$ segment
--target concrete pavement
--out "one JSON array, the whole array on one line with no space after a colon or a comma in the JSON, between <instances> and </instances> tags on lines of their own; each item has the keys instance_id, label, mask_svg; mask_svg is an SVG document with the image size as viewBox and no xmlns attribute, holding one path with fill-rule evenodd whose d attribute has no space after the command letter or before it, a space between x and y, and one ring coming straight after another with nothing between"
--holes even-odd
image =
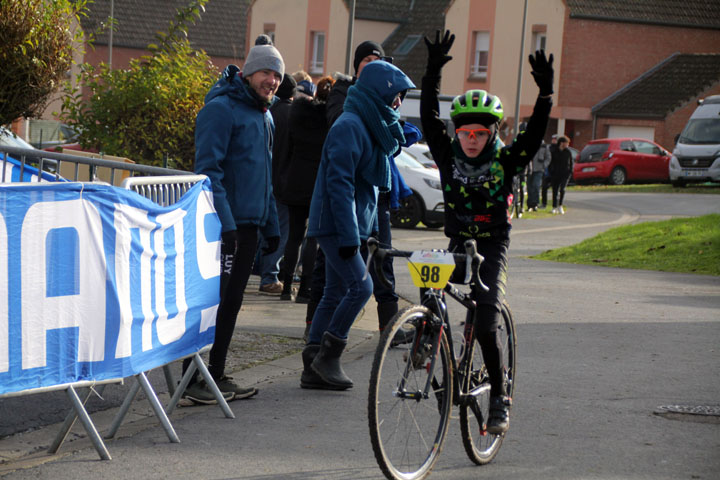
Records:
<instances>
[{"instance_id":1,"label":"concrete pavement","mask_svg":"<svg viewBox=\"0 0 720 480\"><path fill-rule=\"evenodd\" d=\"M258 293L259 277L252 275L245 294L244 304L238 318L237 331L266 335L275 335L285 337L298 349L302 346L302 337L305 326L306 305L280 300L278 296L271 296ZM56 456L45 453L60 428L60 424L47 425L32 431L8 436L0 440L0 477L16 469L61 458L70 452L92 447L80 422L76 422L73 431ZM300 351L291 355L265 362L251 368L227 371L240 385L259 385L260 393L256 399L262 401L262 385L281 377L298 377L303 369ZM130 412L123 423L116 437L123 438L147 429L157 429L159 434L164 435L163 431L141 391L135 400ZM358 346L376 337L378 321L375 302L372 297L354 324L348 339L348 351L350 355ZM171 422L189 415L204 413L223 415L217 406L192 406L191 402L181 401L181 406L170 417ZM115 407L90 414L101 435L111 424L119 408ZM162 377L157 373L150 378L162 403L166 404L169 399ZM127 390L127 386L107 385L106 390ZM233 410L241 409L243 400L229 403ZM179 378L179 365L173 365L174 374ZM242 343L236 343L230 346L242 349ZM71 410L71 405L63 395L67 405L67 412ZM108 442L108 450L112 456L112 446Z\"/></svg>"},{"instance_id":2,"label":"concrete pavement","mask_svg":"<svg viewBox=\"0 0 720 480\"><path fill-rule=\"evenodd\" d=\"M690 393L699 405L717 398L715 342L718 330L711 312L717 312L718 279L712 277L612 269L538 262L516 257L573 243L616 224L618 216L630 215L629 222L642 218L630 202L620 202L616 213L595 209L597 196L571 196L569 215L540 221L517 222L511 255L516 267L512 275L511 302L522 331L522 394L518 399L513 432L498 461L480 471L464 458L454 424L440 463L431 478L468 478L486 473L496 478L580 478L582 473L595 472L594 478L629 478L675 478L681 470L703 479L718 464L706 456L717 447L717 426L701 423L668 423L648 414L648 407L674 402ZM381 478L367 439L367 421L364 413L368 372L375 345L376 318L374 305L369 304L351 332L349 352L342 358L357 387L344 393L299 390L298 385L301 363L299 353L233 374L240 383L259 384L262 392L251 400L231 402L236 420L225 419L218 407L179 408L171 417L182 444L171 444L142 399L135 400L133 413L107 447L114 461L102 463L83 435L74 437L53 457L44 452L58 430L58 425L0 440L0 454L11 460L0 466L0 473L15 478L76 478L83 476L122 478ZM304 328L304 306L257 294L257 284L251 284L237 329L300 338ZM442 245L437 232L409 231L403 243ZM109 426L113 411L92 415L101 432ZM670 458L669 449L677 454L679 466L658 464L658 458ZM672 302L658 301L667 296L669 283L681 288ZM569 374L574 376L558 402L556 385L567 383ZM612 308L614 321L608 324L608 308ZM17 470L44 463L38 468Z\"/></svg>"}]
</instances>

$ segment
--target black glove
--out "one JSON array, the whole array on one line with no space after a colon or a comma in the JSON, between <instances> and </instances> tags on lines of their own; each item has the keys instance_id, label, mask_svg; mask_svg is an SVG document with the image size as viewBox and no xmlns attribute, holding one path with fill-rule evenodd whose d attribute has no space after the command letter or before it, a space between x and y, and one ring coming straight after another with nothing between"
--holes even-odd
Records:
<instances>
[{"instance_id":1,"label":"black glove","mask_svg":"<svg viewBox=\"0 0 720 480\"><path fill-rule=\"evenodd\" d=\"M274 237L269 237L265 239L265 245L262 249L262 254L267 255L273 253L278 250L280 240L280 236L272 236Z\"/></svg>"},{"instance_id":2,"label":"black glove","mask_svg":"<svg viewBox=\"0 0 720 480\"><path fill-rule=\"evenodd\" d=\"M552 65L554 60L553 54L550 54L549 58L546 58L544 50L537 50L534 57L531 53L529 59L532 69L531 73L539 89L539 96L547 96L553 94L553 84L554 70Z\"/></svg>"},{"instance_id":3,"label":"black glove","mask_svg":"<svg viewBox=\"0 0 720 480\"><path fill-rule=\"evenodd\" d=\"M342 259L347 260L351 258L357 254L358 250L358 246L356 245L354 246L347 246L339 247L338 251L339 255Z\"/></svg>"},{"instance_id":4,"label":"black glove","mask_svg":"<svg viewBox=\"0 0 720 480\"><path fill-rule=\"evenodd\" d=\"M435 42L433 44L426 36L424 39L428 52L428 61L426 71L426 75L438 75L445 64L453 58L447 54L451 48L455 38L455 35L446 30L442 40L440 37L440 30L436 30Z\"/></svg>"}]
</instances>

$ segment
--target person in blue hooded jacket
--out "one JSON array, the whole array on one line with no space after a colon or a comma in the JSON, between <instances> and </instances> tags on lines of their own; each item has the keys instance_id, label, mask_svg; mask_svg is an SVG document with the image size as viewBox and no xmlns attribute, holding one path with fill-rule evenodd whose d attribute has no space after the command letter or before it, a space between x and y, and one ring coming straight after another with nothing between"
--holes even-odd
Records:
<instances>
[{"instance_id":1,"label":"person in blue hooded jacket","mask_svg":"<svg viewBox=\"0 0 720 480\"><path fill-rule=\"evenodd\" d=\"M316 238L325 255L326 267L326 280L323 296L315 312L303 356L305 367L300 381L303 387L343 390L354 386L340 365L340 357L346 345L349 331L356 317L372 294L372 280L364 274L364 263L359 252L360 246L377 227L377 191L389 191L391 187L391 169L389 159L405 140L398 111L404 92L415 86L401 70L387 62L377 61L365 66L356 84L349 88L342 114L332 126L325 141L310 208L308 235Z\"/></svg>"},{"instance_id":2,"label":"person in blue hooded jacket","mask_svg":"<svg viewBox=\"0 0 720 480\"><path fill-rule=\"evenodd\" d=\"M272 190L271 162L274 130L273 120L269 110L284 74L284 62L279 52L271 45L257 45L250 50L241 73L237 66L229 65L205 97L205 104L196 118L195 144L196 148L195 172L209 176L213 192L214 206L222 223L220 300L215 323L215 340L209 356L209 371L226 398L247 398L256 394L258 389L239 386L224 374L227 353L252 267L260 232L266 240L265 254L278 249L279 231L276 206ZM215 403L215 397L204 382L195 382L186 387L185 396L197 403Z\"/></svg>"}]
</instances>

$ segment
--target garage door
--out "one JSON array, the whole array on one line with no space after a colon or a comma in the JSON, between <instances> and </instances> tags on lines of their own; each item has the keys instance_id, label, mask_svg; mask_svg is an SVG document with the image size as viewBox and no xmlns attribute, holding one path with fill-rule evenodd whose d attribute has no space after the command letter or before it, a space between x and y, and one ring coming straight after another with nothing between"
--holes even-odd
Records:
<instances>
[{"instance_id":1,"label":"garage door","mask_svg":"<svg viewBox=\"0 0 720 480\"><path fill-rule=\"evenodd\" d=\"M618 126L610 125L608 133L608 138L614 138L629 137L645 139L654 141L654 127L638 126Z\"/></svg>"}]
</instances>

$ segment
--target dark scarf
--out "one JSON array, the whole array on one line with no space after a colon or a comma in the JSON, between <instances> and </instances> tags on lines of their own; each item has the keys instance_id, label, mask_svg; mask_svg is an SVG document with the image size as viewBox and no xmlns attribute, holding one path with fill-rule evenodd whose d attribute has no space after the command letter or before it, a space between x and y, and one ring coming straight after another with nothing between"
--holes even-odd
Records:
<instances>
[{"instance_id":1,"label":"dark scarf","mask_svg":"<svg viewBox=\"0 0 720 480\"><path fill-rule=\"evenodd\" d=\"M405 142L402 127L399 122L400 114L382 101L377 94L361 84L356 84L349 88L343 111L354 113L359 116L374 140L372 159L361 167L361 174L370 184L378 186L382 191L389 191L391 187L390 165L388 159L399 148L399 144Z\"/></svg>"}]
</instances>

